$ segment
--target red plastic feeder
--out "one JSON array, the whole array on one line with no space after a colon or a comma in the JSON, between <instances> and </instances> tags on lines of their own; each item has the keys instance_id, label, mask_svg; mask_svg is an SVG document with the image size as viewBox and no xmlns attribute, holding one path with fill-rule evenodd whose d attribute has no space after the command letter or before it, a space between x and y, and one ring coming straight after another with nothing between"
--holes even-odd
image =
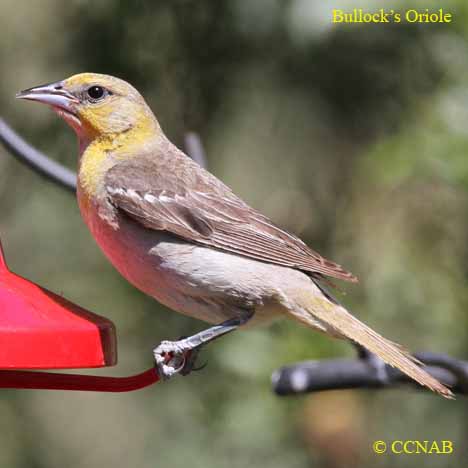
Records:
<instances>
[{"instance_id":1,"label":"red plastic feeder","mask_svg":"<svg viewBox=\"0 0 468 468\"><path fill-rule=\"evenodd\" d=\"M0 369L20 368L27 369L75 368L98 367L115 365L117 360L115 327L111 321L87 311L59 296L9 271L5 263L3 253L0 249L0 344Z\"/></svg>"},{"instance_id":2,"label":"red plastic feeder","mask_svg":"<svg viewBox=\"0 0 468 468\"><path fill-rule=\"evenodd\" d=\"M116 365L117 355L115 328L111 321L88 311L53 293L9 271L5 261L0 242L0 370L0 388L27 388L114 391L126 391L138 389L156 382L158 377L154 368L138 375L129 377L108 377L12 370L14 369L54 369L99 367Z\"/></svg>"}]
</instances>

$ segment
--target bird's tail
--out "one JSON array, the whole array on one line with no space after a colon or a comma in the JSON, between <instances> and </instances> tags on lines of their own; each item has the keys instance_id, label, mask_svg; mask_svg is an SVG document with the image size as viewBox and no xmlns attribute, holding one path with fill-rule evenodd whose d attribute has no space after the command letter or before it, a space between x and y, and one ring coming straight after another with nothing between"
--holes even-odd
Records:
<instances>
[{"instance_id":1,"label":"bird's tail","mask_svg":"<svg viewBox=\"0 0 468 468\"><path fill-rule=\"evenodd\" d=\"M420 384L441 395L446 398L453 399L454 395L450 390L422 368L422 364L401 346L386 339L356 318L324 291L314 284L317 289L306 291L302 290L294 292L295 311L291 310L291 303L289 308L299 320L312 327L333 335L347 338L359 344L375 354L385 362L390 365L397 368Z\"/></svg>"}]
</instances>

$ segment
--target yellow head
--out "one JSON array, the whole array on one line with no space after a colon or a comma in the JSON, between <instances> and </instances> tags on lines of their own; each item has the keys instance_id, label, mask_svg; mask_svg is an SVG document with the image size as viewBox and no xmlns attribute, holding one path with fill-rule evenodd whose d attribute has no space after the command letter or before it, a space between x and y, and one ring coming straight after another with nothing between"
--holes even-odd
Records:
<instances>
[{"instance_id":1,"label":"yellow head","mask_svg":"<svg viewBox=\"0 0 468 468\"><path fill-rule=\"evenodd\" d=\"M112 138L133 129L146 133L159 133L159 126L156 119L140 94L135 88L123 80L107 75L91 73L81 73L59 82L49 84L28 89L17 94L18 98L38 101L50 105L76 132L81 141L90 142L97 138L104 137Z\"/></svg>"}]
</instances>

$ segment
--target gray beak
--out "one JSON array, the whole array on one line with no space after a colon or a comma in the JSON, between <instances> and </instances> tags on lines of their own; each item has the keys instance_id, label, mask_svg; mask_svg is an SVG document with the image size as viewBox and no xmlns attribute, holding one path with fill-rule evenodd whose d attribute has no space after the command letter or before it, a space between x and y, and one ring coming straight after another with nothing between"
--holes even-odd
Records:
<instances>
[{"instance_id":1,"label":"gray beak","mask_svg":"<svg viewBox=\"0 0 468 468\"><path fill-rule=\"evenodd\" d=\"M75 104L79 103L78 99L63 88L62 81L35 87L27 89L16 94L16 98L20 99L24 99L41 102L63 110L72 114L75 114Z\"/></svg>"}]
</instances>

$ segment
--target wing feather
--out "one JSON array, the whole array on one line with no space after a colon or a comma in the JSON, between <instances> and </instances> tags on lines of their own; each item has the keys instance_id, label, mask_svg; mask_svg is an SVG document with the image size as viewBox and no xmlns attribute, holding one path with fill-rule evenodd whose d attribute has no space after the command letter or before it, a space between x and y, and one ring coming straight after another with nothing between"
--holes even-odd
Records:
<instances>
[{"instance_id":1,"label":"wing feather","mask_svg":"<svg viewBox=\"0 0 468 468\"><path fill-rule=\"evenodd\" d=\"M173 154L173 160L162 157L155 160L135 163L131 161L115 165L107 174L105 184L107 195L112 205L149 229L166 231L192 242L262 261L295 268L311 274L321 274L349 281L356 282L357 278L337 264L326 259L311 249L297 237L277 226L266 217L246 204L216 178L198 166L183 155ZM187 164L191 170L187 172Z\"/></svg>"}]
</instances>

